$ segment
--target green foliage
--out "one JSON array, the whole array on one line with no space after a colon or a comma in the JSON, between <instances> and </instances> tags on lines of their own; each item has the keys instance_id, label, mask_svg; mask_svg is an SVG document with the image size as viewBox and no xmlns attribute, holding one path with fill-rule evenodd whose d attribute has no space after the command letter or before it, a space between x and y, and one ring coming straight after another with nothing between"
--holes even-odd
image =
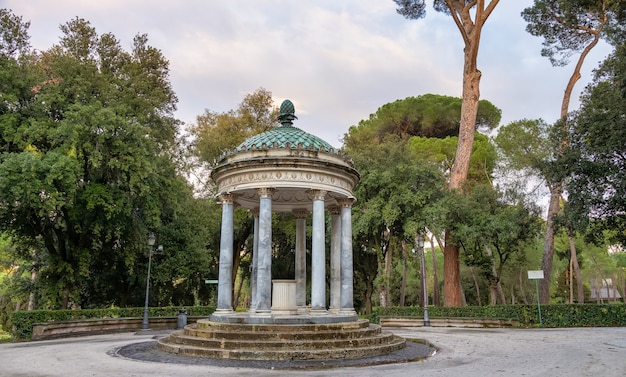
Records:
<instances>
[{"instance_id":1,"label":"green foliage","mask_svg":"<svg viewBox=\"0 0 626 377\"><path fill-rule=\"evenodd\" d=\"M622 304L604 305L586 304L584 305L541 305L541 310L543 326L552 328L567 327L621 327L626 326L626 305ZM437 307L429 306L429 317L434 318L490 318L511 319L519 321L520 325L526 327L539 327L538 305L498 305L496 306ZM378 323L381 316L398 316L423 318L423 307L376 307L368 318L374 323Z\"/></svg>"},{"instance_id":2,"label":"green foliage","mask_svg":"<svg viewBox=\"0 0 626 377\"><path fill-rule=\"evenodd\" d=\"M449 136L442 139L415 136L409 139L409 149L416 160L429 163L439 167L440 171L447 175L451 170L456 154L458 138ZM490 141L488 137L479 133L476 133L472 149L468 174L468 187L480 183L491 183L497 159L497 155L495 147Z\"/></svg>"},{"instance_id":3,"label":"green foliage","mask_svg":"<svg viewBox=\"0 0 626 377\"><path fill-rule=\"evenodd\" d=\"M619 12L620 1L608 0L587 0L583 1L573 0L564 1L560 0L535 0L534 5L523 10L522 16L528 23L526 29L531 35L544 37L542 56L548 57L553 65L562 66L569 63L569 57L575 52L579 52L592 42L605 26L612 29L620 29L619 22L616 18L616 13Z\"/></svg>"},{"instance_id":4,"label":"green foliage","mask_svg":"<svg viewBox=\"0 0 626 377\"><path fill-rule=\"evenodd\" d=\"M13 57L26 52L30 49L28 30L30 26L30 22L24 22L21 16L13 15L8 9L0 9L0 56L3 58Z\"/></svg>"},{"instance_id":5,"label":"green foliage","mask_svg":"<svg viewBox=\"0 0 626 377\"><path fill-rule=\"evenodd\" d=\"M413 136L418 136L428 138L444 138L448 136L458 136L461 113L461 98L429 94L416 97L410 97L383 105L375 113L370 115L369 119L360 121L358 126L352 126L343 141L348 148L354 148L356 144L360 144L365 141L372 143L381 143L387 135L396 135L403 139ZM501 119L501 111L488 101L480 100L476 124L476 128L494 129Z\"/></svg>"},{"instance_id":6,"label":"green foliage","mask_svg":"<svg viewBox=\"0 0 626 377\"><path fill-rule=\"evenodd\" d=\"M626 227L624 223L626 188L624 155L626 157L626 131L623 126L623 119L626 115L626 46L622 45L607 59L597 71L593 82L585 91L582 97L582 106L576 117L572 130L572 144L571 153L568 157L568 168L570 176L567 187L570 194L567 208L571 211L573 217L595 219L595 229L611 229L616 242L626 243Z\"/></svg>"},{"instance_id":7,"label":"green foliage","mask_svg":"<svg viewBox=\"0 0 626 377\"><path fill-rule=\"evenodd\" d=\"M5 258L14 262L7 302L2 301L3 319L11 311L24 305L29 293L34 293L37 308L66 308L71 305L85 308L139 305L144 299L148 254L146 239L148 232L154 232L166 251L154 257L150 300L159 305L207 303L211 294L203 280L215 265L216 236L211 229L219 229L219 211L215 204L203 199L195 199L189 185L179 173L181 167L177 136L179 121L173 117L177 101L169 80L169 63L158 49L151 47L145 34L135 36L130 51L125 51L113 34L99 35L89 22L77 17L61 26L60 44L40 53L28 51L27 23L3 10L0 14L0 35L5 43L0 53L0 84L3 100L0 104L0 210L0 230L10 235L12 244ZM35 281L31 281L30 271L37 272Z\"/></svg>"},{"instance_id":8,"label":"green foliage","mask_svg":"<svg viewBox=\"0 0 626 377\"><path fill-rule=\"evenodd\" d=\"M500 128L494 141L504 162L509 168L520 171L529 170L535 175L542 176L546 175L546 161L549 161L554 155L556 148L550 141L549 136L549 130L550 126L542 119L534 120L523 119L509 124Z\"/></svg>"},{"instance_id":9,"label":"green foliage","mask_svg":"<svg viewBox=\"0 0 626 377\"><path fill-rule=\"evenodd\" d=\"M60 321L80 320L85 319L120 318L139 318L143 316L144 308L142 307L121 308L111 307L112 308L98 309L66 310L48 310L16 311L11 315L12 334L15 339L28 339L32 336L33 324ZM149 317L172 317L177 316L180 306L171 306L169 307L149 307L148 313ZM186 307L188 316L208 316L215 311L215 306L192 306Z\"/></svg>"},{"instance_id":10,"label":"green foliage","mask_svg":"<svg viewBox=\"0 0 626 377\"><path fill-rule=\"evenodd\" d=\"M193 145L193 151L202 162L211 165L224 153L234 148L251 136L267 131L276 126L279 112L278 108L273 105L272 93L264 88L259 88L254 92L246 95L237 109L222 113L218 113L207 110L197 118L196 124L191 127L189 131L195 138Z\"/></svg>"}]
</instances>

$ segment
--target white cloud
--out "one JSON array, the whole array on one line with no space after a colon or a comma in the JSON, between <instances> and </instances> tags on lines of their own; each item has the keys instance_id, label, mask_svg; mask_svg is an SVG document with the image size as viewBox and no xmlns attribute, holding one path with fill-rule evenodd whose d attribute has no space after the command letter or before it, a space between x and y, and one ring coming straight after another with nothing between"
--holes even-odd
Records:
<instances>
[{"instance_id":1,"label":"white cloud","mask_svg":"<svg viewBox=\"0 0 626 377\"><path fill-rule=\"evenodd\" d=\"M344 132L386 103L409 96L431 93L461 96L462 44L459 33L451 19L430 9L424 20L407 21L395 12L395 4L390 0L325 0L310 2L275 0L189 0L180 2L157 0L106 0L92 1L70 0L4 0L3 5L32 22L30 31L33 46L38 49L46 49L57 43L60 35L59 25L77 17L88 19L100 34L111 32L129 49L136 34L148 34L150 44L161 50L170 61L172 85L179 98L177 117L186 122L191 122L206 109L224 111L237 107L244 95L260 87L270 90L277 99L289 98L294 102L299 119L295 125L325 139L337 147ZM532 0L500 2L484 29L478 66L483 73L480 98L489 100L503 110L503 123L522 118L543 118L552 122L558 115L562 94L573 67L554 68L540 55L541 41L525 32L525 23L519 15L522 9L532 4ZM608 51L599 48L586 61L583 78L577 85L576 97L590 78L590 72Z\"/></svg>"}]
</instances>

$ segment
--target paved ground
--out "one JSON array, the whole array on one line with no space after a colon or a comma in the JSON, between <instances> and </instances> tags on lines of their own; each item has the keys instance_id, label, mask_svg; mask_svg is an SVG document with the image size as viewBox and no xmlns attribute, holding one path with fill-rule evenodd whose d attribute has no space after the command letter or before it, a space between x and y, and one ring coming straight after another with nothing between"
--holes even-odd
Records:
<instances>
[{"instance_id":1,"label":"paved ground","mask_svg":"<svg viewBox=\"0 0 626 377\"><path fill-rule=\"evenodd\" d=\"M408 377L408 375L481 377L488 376L542 376L551 377L568 376L621 377L626 375L626 328L544 329L532 329L406 328L389 329L403 337L427 339L437 347L438 353L424 361L373 366L310 370L273 370L269 367L265 368L228 367L140 361L119 356L119 349L132 344L150 342L156 334L146 333L130 333L93 336L34 342L0 344L0 376L15 377L30 376L70 377L99 376L184 376L188 377L205 376L281 376Z\"/></svg>"}]
</instances>

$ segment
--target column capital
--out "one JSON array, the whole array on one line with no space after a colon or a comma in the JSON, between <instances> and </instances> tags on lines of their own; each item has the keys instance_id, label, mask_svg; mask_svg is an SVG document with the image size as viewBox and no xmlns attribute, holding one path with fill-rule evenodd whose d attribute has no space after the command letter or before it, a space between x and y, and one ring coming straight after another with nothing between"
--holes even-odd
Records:
<instances>
[{"instance_id":1,"label":"column capital","mask_svg":"<svg viewBox=\"0 0 626 377\"><path fill-rule=\"evenodd\" d=\"M310 212L306 209L294 209L292 212L294 217L297 219L302 219L307 217L309 213Z\"/></svg>"},{"instance_id":2,"label":"column capital","mask_svg":"<svg viewBox=\"0 0 626 377\"><path fill-rule=\"evenodd\" d=\"M261 188L257 188L256 191L260 198L271 198L275 190L276 189L268 187L265 187Z\"/></svg>"},{"instance_id":3,"label":"column capital","mask_svg":"<svg viewBox=\"0 0 626 377\"><path fill-rule=\"evenodd\" d=\"M220 193L218 196L222 204L233 204L236 197L236 195L232 193Z\"/></svg>"},{"instance_id":4,"label":"column capital","mask_svg":"<svg viewBox=\"0 0 626 377\"><path fill-rule=\"evenodd\" d=\"M260 209L259 207L255 207L255 208L250 209L250 213L253 214L254 217L258 217L259 215Z\"/></svg>"},{"instance_id":5,"label":"column capital","mask_svg":"<svg viewBox=\"0 0 626 377\"><path fill-rule=\"evenodd\" d=\"M326 209L333 215L340 215L341 213L341 207L339 206L330 206Z\"/></svg>"},{"instance_id":6,"label":"column capital","mask_svg":"<svg viewBox=\"0 0 626 377\"><path fill-rule=\"evenodd\" d=\"M352 197L345 197L347 198L343 198L337 199L337 203L343 208L351 208L354 203L356 202L356 198Z\"/></svg>"},{"instance_id":7,"label":"column capital","mask_svg":"<svg viewBox=\"0 0 626 377\"><path fill-rule=\"evenodd\" d=\"M312 200L324 200L327 193L328 192L324 190L312 189L308 191L311 194L312 198Z\"/></svg>"}]
</instances>

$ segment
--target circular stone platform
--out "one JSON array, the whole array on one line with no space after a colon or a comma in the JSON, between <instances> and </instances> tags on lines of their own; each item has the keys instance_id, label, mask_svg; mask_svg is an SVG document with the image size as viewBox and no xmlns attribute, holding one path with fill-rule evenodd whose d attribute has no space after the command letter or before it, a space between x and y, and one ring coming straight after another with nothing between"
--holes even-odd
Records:
<instances>
[{"instance_id":1,"label":"circular stone platform","mask_svg":"<svg viewBox=\"0 0 626 377\"><path fill-rule=\"evenodd\" d=\"M294 369L320 369L350 367L355 367L414 362L423 360L435 354L437 350L425 340L417 339L408 339L405 348L388 354L354 359L312 360L243 360L217 359L185 356L162 351L157 346L157 341L141 342L128 345L113 350L109 354L115 357L121 357L133 360L184 365L201 365L225 367L287 370Z\"/></svg>"}]
</instances>

